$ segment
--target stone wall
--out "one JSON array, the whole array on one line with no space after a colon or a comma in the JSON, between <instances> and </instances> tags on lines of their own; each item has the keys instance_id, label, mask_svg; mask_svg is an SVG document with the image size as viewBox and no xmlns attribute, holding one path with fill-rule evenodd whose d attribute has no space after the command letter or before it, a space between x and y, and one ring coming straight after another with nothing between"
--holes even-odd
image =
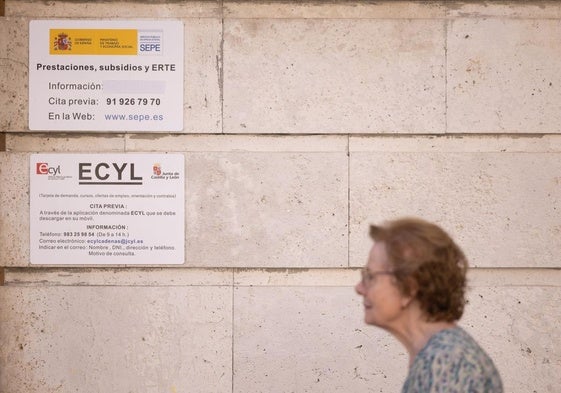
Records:
<instances>
[{"instance_id":1,"label":"stone wall","mask_svg":"<svg viewBox=\"0 0 561 393\"><path fill-rule=\"evenodd\" d=\"M353 291L369 247L367 224L398 216L413 215L437 221L458 240L471 261L469 303L461 324L477 338L496 361L508 393L556 392L561 384L561 256L561 5L555 2L394 2L74 1L5 0L5 16L0 18L0 261L0 392L398 392L408 367L405 350L385 332L363 325L361 300ZM137 133L31 132L28 128L28 29L30 19L116 18L182 19L185 29L184 131L179 133ZM29 155L36 152L77 153L172 152L184 154L186 166L185 264L178 266L49 266L29 265Z\"/></svg>"}]
</instances>

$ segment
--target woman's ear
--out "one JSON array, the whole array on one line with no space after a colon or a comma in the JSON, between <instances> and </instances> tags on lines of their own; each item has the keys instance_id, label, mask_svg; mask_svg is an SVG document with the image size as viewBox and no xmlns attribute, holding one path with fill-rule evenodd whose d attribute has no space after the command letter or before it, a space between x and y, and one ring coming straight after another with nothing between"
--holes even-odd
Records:
<instances>
[{"instance_id":1,"label":"woman's ear","mask_svg":"<svg viewBox=\"0 0 561 393\"><path fill-rule=\"evenodd\" d=\"M404 282L402 294L401 305L402 309L404 309L412 303L415 299L417 295L419 287L417 281L411 277L407 277Z\"/></svg>"}]
</instances>

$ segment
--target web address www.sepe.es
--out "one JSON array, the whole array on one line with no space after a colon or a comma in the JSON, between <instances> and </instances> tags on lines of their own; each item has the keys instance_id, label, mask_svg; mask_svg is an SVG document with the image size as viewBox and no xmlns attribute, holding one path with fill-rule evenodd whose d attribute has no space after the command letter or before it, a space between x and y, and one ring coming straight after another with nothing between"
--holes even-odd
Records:
<instances>
[{"instance_id":1,"label":"web address www.sepe.es","mask_svg":"<svg viewBox=\"0 0 561 393\"><path fill-rule=\"evenodd\" d=\"M120 121L135 121L139 122L148 121L164 121L164 114L156 114L152 115L148 114L105 114L105 120Z\"/></svg>"}]
</instances>

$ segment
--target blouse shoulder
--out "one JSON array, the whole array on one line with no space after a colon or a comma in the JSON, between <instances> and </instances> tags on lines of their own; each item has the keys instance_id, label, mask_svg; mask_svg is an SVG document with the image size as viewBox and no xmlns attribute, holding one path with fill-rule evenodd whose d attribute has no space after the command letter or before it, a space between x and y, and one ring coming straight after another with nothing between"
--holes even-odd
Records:
<instances>
[{"instance_id":1,"label":"blouse shoulder","mask_svg":"<svg viewBox=\"0 0 561 393\"><path fill-rule=\"evenodd\" d=\"M403 393L452 392L502 393L502 383L498 372L491 359L470 335L460 327L444 330L434 335L416 357L412 365L402 391Z\"/></svg>"}]
</instances>

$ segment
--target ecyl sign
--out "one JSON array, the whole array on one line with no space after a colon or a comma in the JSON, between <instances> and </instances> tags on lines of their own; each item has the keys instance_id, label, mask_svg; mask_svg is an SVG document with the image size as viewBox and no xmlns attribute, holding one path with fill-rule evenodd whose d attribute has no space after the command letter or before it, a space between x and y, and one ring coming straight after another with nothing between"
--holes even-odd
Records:
<instances>
[{"instance_id":1,"label":"ecyl sign","mask_svg":"<svg viewBox=\"0 0 561 393\"><path fill-rule=\"evenodd\" d=\"M73 265L96 264L184 264L184 189L185 179L184 156L180 154L136 154L32 154L30 160L30 255L32 264L64 264Z\"/></svg>"}]
</instances>

